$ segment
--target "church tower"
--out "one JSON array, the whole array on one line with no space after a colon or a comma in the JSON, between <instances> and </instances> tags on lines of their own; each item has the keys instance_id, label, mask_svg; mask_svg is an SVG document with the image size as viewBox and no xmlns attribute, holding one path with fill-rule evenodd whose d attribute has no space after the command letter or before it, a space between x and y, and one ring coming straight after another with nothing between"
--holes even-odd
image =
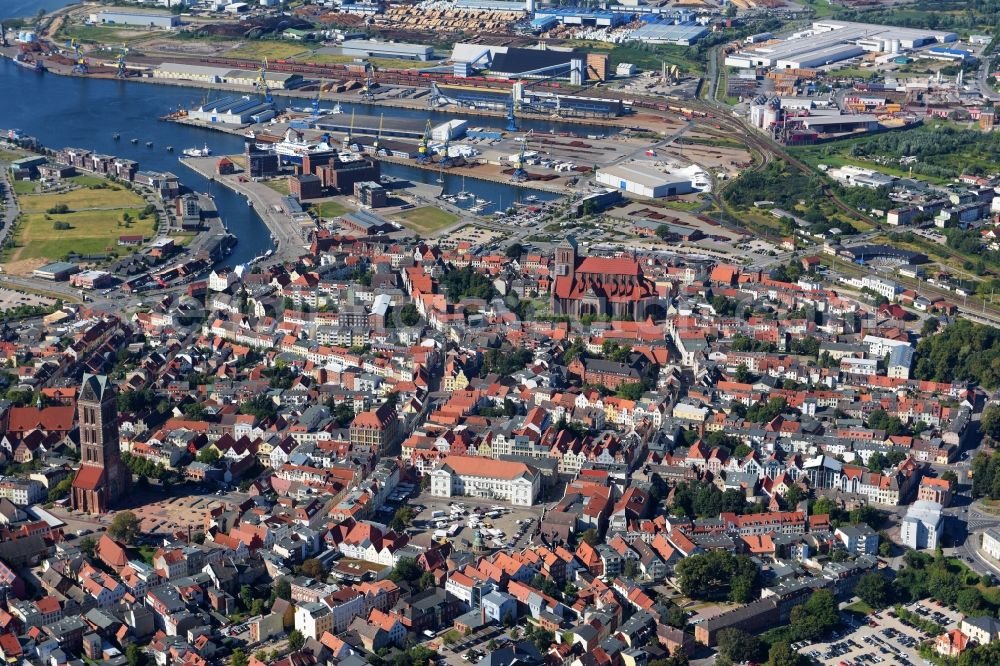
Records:
<instances>
[{"instance_id":1,"label":"church tower","mask_svg":"<svg viewBox=\"0 0 1000 666\"><path fill-rule=\"evenodd\" d=\"M555 277L572 276L575 272L577 257L577 245L574 236L569 236L555 248Z\"/></svg>"},{"instance_id":2,"label":"church tower","mask_svg":"<svg viewBox=\"0 0 1000 666\"><path fill-rule=\"evenodd\" d=\"M85 374L78 401L78 421L80 444L81 464L73 483L70 506L75 510L91 513L106 513L129 489L132 474L121 460L120 453L118 423L117 392L104 375Z\"/></svg>"}]
</instances>

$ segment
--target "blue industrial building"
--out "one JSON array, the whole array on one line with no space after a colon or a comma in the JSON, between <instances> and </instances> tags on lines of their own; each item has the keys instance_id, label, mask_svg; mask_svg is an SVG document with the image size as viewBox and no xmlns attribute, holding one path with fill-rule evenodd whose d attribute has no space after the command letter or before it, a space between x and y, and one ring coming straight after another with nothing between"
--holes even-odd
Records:
<instances>
[{"instance_id":1,"label":"blue industrial building","mask_svg":"<svg viewBox=\"0 0 1000 666\"><path fill-rule=\"evenodd\" d=\"M605 27L616 27L628 23L634 15L633 13L618 12L595 10L582 7L571 7L568 8L536 10L535 19L554 17L560 24L571 25L589 25Z\"/></svg>"}]
</instances>

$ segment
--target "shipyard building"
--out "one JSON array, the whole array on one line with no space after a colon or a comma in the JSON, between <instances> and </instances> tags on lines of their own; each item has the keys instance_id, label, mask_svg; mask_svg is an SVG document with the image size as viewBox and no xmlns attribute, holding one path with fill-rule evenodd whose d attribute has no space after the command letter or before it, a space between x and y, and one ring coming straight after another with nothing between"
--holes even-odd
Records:
<instances>
[{"instance_id":1,"label":"shipyard building","mask_svg":"<svg viewBox=\"0 0 1000 666\"><path fill-rule=\"evenodd\" d=\"M109 10L95 13L90 15L91 22L97 25L121 25L148 28L158 28L168 30L180 25L180 17L174 14L117 10Z\"/></svg>"},{"instance_id":2,"label":"shipyard building","mask_svg":"<svg viewBox=\"0 0 1000 666\"><path fill-rule=\"evenodd\" d=\"M725 62L727 66L746 68L762 67L780 69L816 68L835 63L862 55L867 52L898 53L915 49L931 44L943 44L955 42L958 36L951 32L830 20L819 20L813 22L809 29L796 33L784 40L767 40L727 56Z\"/></svg>"}]
</instances>

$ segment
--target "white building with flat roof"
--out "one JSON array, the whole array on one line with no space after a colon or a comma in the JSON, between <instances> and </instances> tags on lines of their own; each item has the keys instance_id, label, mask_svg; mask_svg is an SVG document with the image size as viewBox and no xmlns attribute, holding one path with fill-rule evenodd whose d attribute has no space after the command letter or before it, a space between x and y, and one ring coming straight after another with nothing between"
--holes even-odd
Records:
<instances>
[{"instance_id":1,"label":"white building with flat roof","mask_svg":"<svg viewBox=\"0 0 1000 666\"><path fill-rule=\"evenodd\" d=\"M996 560L1000 560L1000 531L996 528L989 528L983 532L982 539L982 550L988 555Z\"/></svg>"},{"instance_id":2,"label":"white building with flat roof","mask_svg":"<svg viewBox=\"0 0 1000 666\"><path fill-rule=\"evenodd\" d=\"M636 195L649 198L656 198L686 194L693 191L692 184L690 178L667 174L651 166L645 166L639 163L605 167L598 170L596 178L598 183Z\"/></svg>"},{"instance_id":3,"label":"white building with flat roof","mask_svg":"<svg viewBox=\"0 0 1000 666\"><path fill-rule=\"evenodd\" d=\"M918 500L912 504L901 524L900 537L903 545L913 549L936 549L942 524L942 505L936 502L925 500Z\"/></svg>"},{"instance_id":4,"label":"white building with flat roof","mask_svg":"<svg viewBox=\"0 0 1000 666\"><path fill-rule=\"evenodd\" d=\"M911 50L929 44L945 44L957 41L957 35L951 32L893 26L879 25L825 19L814 21L810 29L798 32L785 39L755 45L727 56L725 65L739 67L770 67L782 69L809 68L821 67L862 55L867 52L897 53L903 50Z\"/></svg>"},{"instance_id":5,"label":"white building with flat roof","mask_svg":"<svg viewBox=\"0 0 1000 666\"><path fill-rule=\"evenodd\" d=\"M411 60L427 61L433 57L433 47L424 45L399 42L392 42L361 39L353 39L344 42L340 48L341 54L358 57L376 57Z\"/></svg>"},{"instance_id":6,"label":"white building with flat roof","mask_svg":"<svg viewBox=\"0 0 1000 666\"><path fill-rule=\"evenodd\" d=\"M100 25L121 25L151 28L170 29L180 25L180 16L164 12L160 13L117 10L108 10L89 15L91 22Z\"/></svg>"}]
</instances>

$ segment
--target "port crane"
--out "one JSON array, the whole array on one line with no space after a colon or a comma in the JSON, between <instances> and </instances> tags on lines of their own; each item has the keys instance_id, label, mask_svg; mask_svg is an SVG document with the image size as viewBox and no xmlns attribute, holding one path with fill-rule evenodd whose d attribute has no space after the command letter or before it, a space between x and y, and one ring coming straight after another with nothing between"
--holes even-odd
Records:
<instances>
[{"instance_id":1,"label":"port crane","mask_svg":"<svg viewBox=\"0 0 1000 666\"><path fill-rule=\"evenodd\" d=\"M450 132L448 132L445 137L441 159L439 161L440 168L450 168L453 164L453 159L450 154Z\"/></svg>"},{"instance_id":2,"label":"port crane","mask_svg":"<svg viewBox=\"0 0 1000 666\"><path fill-rule=\"evenodd\" d=\"M585 66L583 60L575 59L569 62L547 67L540 68L521 73L521 76L532 75L543 75L538 78L525 82L519 79L513 83L511 90L511 98L507 105L507 131L517 131L515 114L526 109L543 114L545 110L525 101L524 96L525 91L533 87L553 80L565 78L568 73L571 85L582 85L587 73L592 70L600 80L601 76L592 66ZM555 95L555 115L559 115L561 107L558 95Z\"/></svg>"},{"instance_id":3,"label":"port crane","mask_svg":"<svg viewBox=\"0 0 1000 666\"><path fill-rule=\"evenodd\" d=\"M128 74L126 63L126 57L129 51L126 45L123 43L118 52L116 76L119 78L127 78Z\"/></svg>"},{"instance_id":4,"label":"port crane","mask_svg":"<svg viewBox=\"0 0 1000 666\"><path fill-rule=\"evenodd\" d=\"M374 142L373 143L374 154L377 155L379 154L381 141L381 136L383 128L383 124L384 114L380 114L378 133L377 134Z\"/></svg>"},{"instance_id":5,"label":"port crane","mask_svg":"<svg viewBox=\"0 0 1000 666\"><path fill-rule=\"evenodd\" d=\"M74 38L66 42L66 45L74 51L74 66L72 71L77 74L87 74L89 70L86 60L82 55L79 42Z\"/></svg>"},{"instance_id":6,"label":"port crane","mask_svg":"<svg viewBox=\"0 0 1000 666\"><path fill-rule=\"evenodd\" d=\"M432 125L429 118L426 123L424 132L419 144L417 162L419 164L426 164L431 161L431 157L429 153L429 144L432 133Z\"/></svg>"},{"instance_id":7,"label":"port crane","mask_svg":"<svg viewBox=\"0 0 1000 666\"><path fill-rule=\"evenodd\" d=\"M532 134L531 129L523 135L521 144L515 164L515 169L511 176L511 182L518 183L524 183L528 178L528 174L524 168L525 164L525 155L527 146L529 139Z\"/></svg>"},{"instance_id":8,"label":"port crane","mask_svg":"<svg viewBox=\"0 0 1000 666\"><path fill-rule=\"evenodd\" d=\"M269 104L273 101L266 77L267 71L267 59L264 58L261 65L255 87L261 95L263 100Z\"/></svg>"},{"instance_id":9,"label":"port crane","mask_svg":"<svg viewBox=\"0 0 1000 666\"><path fill-rule=\"evenodd\" d=\"M360 94L362 99L367 102L371 102L374 101L374 84L373 77L374 67L370 62L366 61L365 64L365 81Z\"/></svg>"},{"instance_id":10,"label":"port crane","mask_svg":"<svg viewBox=\"0 0 1000 666\"><path fill-rule=\"evenodd\" d=\"M347 134L344 139L344 143L343 144L346 150L347 148L349 151L353 140L353 135L355 116L355 112L352 108L351 115L351 119Z\"/></svg>"}]
</instances>

